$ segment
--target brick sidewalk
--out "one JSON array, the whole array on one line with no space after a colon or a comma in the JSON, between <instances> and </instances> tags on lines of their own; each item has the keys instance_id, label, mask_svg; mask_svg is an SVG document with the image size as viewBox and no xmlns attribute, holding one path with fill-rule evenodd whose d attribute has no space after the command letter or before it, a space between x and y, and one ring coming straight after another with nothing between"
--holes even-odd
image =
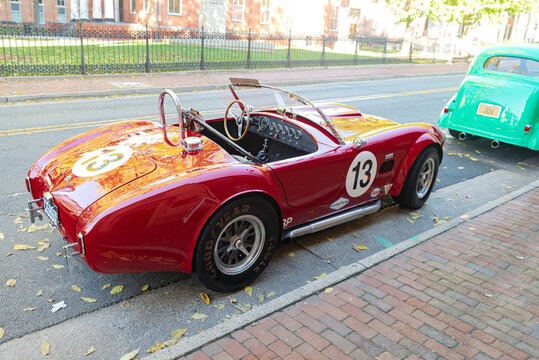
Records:
<instances>
[{"instance_id":1,"label":"brick sidewalk","mask_svg":"<svg viewBox=\"0 0 539 360\"><path fill-rule=\"evenodd\" d=\"M150 89L170 87L193 87L227 85L229 77L254 77L265 83L272 82L287 82L320 81L329 79L342 80L353 78L369 78L375 76L405 76L427 74L454 73L463 73L468 70L469 63L451 64L410 64L388 65L372 65L326 68L303 68L264 70L241 70L219 71L136 74L109 76L64 76L40 78L24 78L10 77L0 82L0 97L10 97L34 95L47 95L60 94L65 97L69 94L106 91L113 93L127 90L141 93Z\"/></svg>"},{"instance_id":2,"label":"brick sidewalk","mask_svg":"<svg viewBox=\"0 0 539 360\"><path fill-rule=\"evenodd\" d=\"M440 359L530 359L539 355L539 187L512 201L459 225L454 228L365 271L358 276L338 284L331 292L315 295L204 347L199 351L189 355L186 359L270 359L274 358L295 359Z\"/></svg>"}]
</instances>

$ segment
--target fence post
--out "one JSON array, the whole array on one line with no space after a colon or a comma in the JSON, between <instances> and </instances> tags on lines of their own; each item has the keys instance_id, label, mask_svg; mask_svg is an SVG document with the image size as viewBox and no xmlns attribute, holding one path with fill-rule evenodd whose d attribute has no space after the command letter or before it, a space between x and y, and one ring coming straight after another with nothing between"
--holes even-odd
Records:
<instances>
[{"instance_id":1,"label":"fence post","mask_svg":"<svg viewBox=\"0 0 539 360\"><path fill-rule=\"evenodd\" d=\"M358 63L358 50L359 40L359 36L358 38L356 34L355 42L355 46L354 59L354 65L357 65Z\"/></svg>"},{"instance_id":2,"label":"fence post","mask_svg":"<svg viewBox=\"0 0 539 360\"><path fill-rule=\"evenodd\" d=\"M146 41L146 56L145 71L149 73L150 71L151 73L150 55L149 52L149 33L148 26L146 23L146 31L145 35Z\"/></svg>"},{"instance_id":3,"label":"fence post","mask_svg":"<svg viewBox=\"0 0 539 360\"><path fill-rule=\"evenodd\" d=\"M78 29L79 33L80 40L81 56L81 71L84 76L86 74L86 70L84 53L83 40L82 25L80 22L80 20L77 20Z\"/></svg>"},{"instance_id":4,"label":"fence post","mask_svg":"<svg viewBox=\"0 0 539 360\"><path fill-rule=\"evenodd\" d=\"M200 68L201 70L205 70L205 66L204 49L204 38L205 40L204 32L204 28L202 25L201 30L200 36L201 40L201 51Z\"/></svg>"},{"instance_id":5,"label":"fence post","mask_svg":"<svg viewBox=\"0 0 539 360\"><path fill-rule=\"evenodd\" d=\"M413 47L413 43L411 40L409 50L409 58L408 62L411 63L412 63L412 57Z\"/></svg>"},{"instance_id":6,"label":"fence post","mask_svg":"<svg viewBox=\"0 0 539 360\"><path fill-rule=\"evenodd\" d=\"M382 54L383 59L382 61L385 65L387 62L387 45L388 39L387 41L387 36L386 36L384 41L383 56Z\"/></svg>"},{"instance_id":7,"label":"fence post","mask_svg":"<svg viewBox=\"0 0 539 360\"><path fill-rule=\"evenodd\" d=\"M287 67L290 68L291 68L291 30L289 30L288 44L287 61Z\"/></svg>"},{"instance_id":8,"label":"fence post","mask_svg":"<svg viewBox=\"0 0 539 360\"><path fill-rule=\"evenodd\" d=\"M326 60L325 59L325 53L326 43L326 39L327 38L323 37L323 47L321 57L321 66L325 67Z\"/></svg>"},{"instance_id":9,"label":"fence post","mask_svg":"<svg viewBox=\"0 0 539 360\"><path fill-rule=\"evenodd\" d=\"M251 31L249 27L248 32L248 39L247 64L247 69L250 69L251 67Z\"/></svg>"}]
</instances>

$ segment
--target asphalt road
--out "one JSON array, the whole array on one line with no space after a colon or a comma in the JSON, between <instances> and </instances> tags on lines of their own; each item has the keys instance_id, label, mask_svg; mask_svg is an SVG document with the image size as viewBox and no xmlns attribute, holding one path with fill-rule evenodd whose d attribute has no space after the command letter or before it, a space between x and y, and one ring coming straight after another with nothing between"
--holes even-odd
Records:
<instances>
[{"instance_id":1,"label":"asphalt road","mask_svg":"<svg viewBox=\"0 0 539 360\"><path fill-rule=\"evenodd\" d=\"M114 121L137 118L157 119L157 96L138 96L113 98L19 104L0 106L0 170L0 232L5 236L0 241L0 325L6 332L0 343L0 358L9 351L9 340L58 324L70 324L62 352L80 358L92 345L98 349L87 359L116 358L134 348L146 349L169 338L172 330L187 327L189 335L208 328L260 303L264 293L264 301L291 291L318 276L358 260L436 226L436 219L442 221L459 216L537 179L539 171L536 152L510 146L491 149L487 140L461 142L448 136L443 160L434 193L423 208L413 213L397 206L387 198L380 212L359 220L298 239L279 248L270 265L254 284L252 297L243 291L233 294L218 294L207 290L188 274L168 273L109 275L95 273L82 264L70 261L70 267L56 268L66 263L57 255L65 243L58 233L45 229L29 233L18 229L30 226L26 213L27 196L24 184L27 169L38 156L60 142L95 126ZM442 108L461 82L462 76L399 79L290 87L295 92L315 102L339 102L356 107L365 113L375 114L404 123L420 121L434 124ZM220 91L179 94L184 106L222 116L228 97ZM46 237L51 247L44 249L14 250L15 243L37 247ZM199 295L202 291L208 293L213 302L206 306ZM52 313L52 304L65 301L67 307ZM196 311L209 316L204 322L191 317ZM123 292L113 295L109 292L115 285L124 285ZM365 245L369 249L358 252L352 250L352 245ZM5 285L7 279L15 279L17 283L13 288ZM63 358L59 350L50 358ZM81 297L96 299L93 303L83 301ZM149 285L149 290L142 292L143 285ZM75 284L81 291L73 290Z\"/></svg>"}]
</instances>

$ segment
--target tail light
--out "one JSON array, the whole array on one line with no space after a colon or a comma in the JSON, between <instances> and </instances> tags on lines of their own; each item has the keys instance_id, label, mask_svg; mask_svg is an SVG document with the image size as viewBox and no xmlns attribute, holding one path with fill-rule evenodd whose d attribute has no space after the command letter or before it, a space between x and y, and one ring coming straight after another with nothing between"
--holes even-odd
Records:
<instances>
[{"instance_id":1,"label":"tail light","mask_svg":"<svg viewBox=\"0 0 539 360\"><path fill-rule=\"evenodd\" d=\"M525 132L528 133L530 132L531 126L532 125L526 125L524 129Z\"/></svg>"}]
</instances>

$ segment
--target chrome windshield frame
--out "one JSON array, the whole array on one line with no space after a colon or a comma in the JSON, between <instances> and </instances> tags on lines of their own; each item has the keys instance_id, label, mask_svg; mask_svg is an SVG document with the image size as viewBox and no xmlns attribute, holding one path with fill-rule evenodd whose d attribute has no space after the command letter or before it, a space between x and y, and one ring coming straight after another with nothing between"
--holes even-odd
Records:
<instances>
[{"instance_id":1,"label":"chrome windshield frame","mask_svg":"<svg viewBox=\"0 0 539 360\"><path fill-rule=\"evenodd\" d=\"M330 130L332 134L338 141L340 145L347 145L343 138L334 125L331 119L326 116L326 114L310 101L297 94L290 91L268 85L261 84L255 79L230 78L230 83L229 87L233 95L236 99L240 99L235 90L234 91L234 86L242 87L263 88L268 89L287 94L291 98L298 101L304 105L309 106L316 110L327 126Z\"/></svg>"}]
</instances>

